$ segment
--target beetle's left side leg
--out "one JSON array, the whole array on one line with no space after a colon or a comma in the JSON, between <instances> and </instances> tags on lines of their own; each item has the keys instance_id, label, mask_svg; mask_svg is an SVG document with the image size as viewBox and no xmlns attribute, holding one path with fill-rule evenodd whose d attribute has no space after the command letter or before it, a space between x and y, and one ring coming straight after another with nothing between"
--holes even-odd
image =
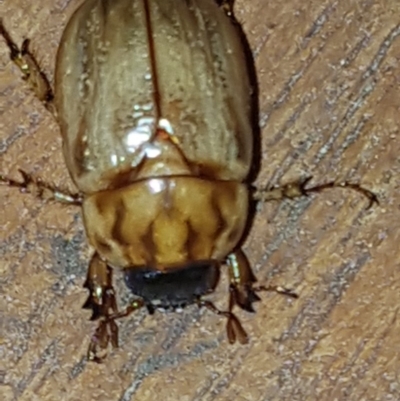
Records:
<instances>
[{"instance_id":1,"label":"beetle's left side leg","mask_svg":"<svg viewBox=\"0 0 400 401\"><path fill-rule=\"evenodd\" d=\"M246 256L240 249L227 256L227 263L229 271L230 287L230 297L229 306L231 311L235 305L249 312L254 312L253 303L260 300L256 292L267 291L275 292L295 298L297 298L297 294L290 290L279 286L262 286L264 285L255 286L256 280Z\"/></svg>"},{"instance_id":2,"label":"beetle's left side leg","mask_svg":"<svg viewBox=\"0 0 400 401\"><path fill-rule=\"evenodd\" d=\"M53 115L56 116L55 108L53 103L54 95L49 81L45 74L42 70L37 60L29 48L29 40L25 39L22 44L21 48L13 41L10 34L5 28L1 19L0 20L0 34L4 39L10 51L10 59L19 69L23 73L23 78L28 84L38 98Z\"/></svg>"},{"instance_id":3,"label":"beetle's left side leg","mask_svg":"<svg viewBox=\"0 0 400 401\"><path fill-rule=\"evenodd\" d=\"M89 290L89 294L88 298L84 304L83 308L92 310L91 320L99 319L99 323L91 339L87 354L88 360L101 363L107 355L107 350L110 343L113 348L118 348L118 327L115 321L125 317L144 306L144 302L141 299L132 301L123 311L118 311L115 294L112 282L112 269L95 253L90 262L86 280L83 286Z\"/></svg>"},{"instance_id":4,"label":"beetle's left side leg","mask_svg":"<svg viewBox=\"0 0 400 401\"><path fill-rule=\"evenodd\" d=\"M83 306L84 309L91 309L92 313L91 320L101 319L98 327L91 341L88 352L88 360L99 360L103 359L98 355L100 350L105 350L110 342L114 347L118 347L118 328L113 319L108 319L112 315L118 313L117 305L115 295L115 291L112 282L112 269L95 253L90 261L86 280L83 287L89 289L89 295Z\"/></svg>"},{"instance_id":5,"label":"beetle's left side leg","mask_svg":"<svg viewBox=\"0 0 400 401\"><path fill-rule=\"evenodd\" d=\"M82 198L80 194L73 194L66 191L62 191L47 183L43 182L40 178L36 178L22 170L19 171L22 177L22 181L17 181L0 174L0 182L10 187L19 188L23 192L32 194L46 201L54 201L67 204L80 206L82 203Z\"/></svg>"},{"instance_id":6,"label":"beetle's left side leg","mask_svg":"<svg viewBox=\"0 0 400 401\"><path fill-rule=\"evenodd\" d=\"M100 363L104 360L107 355L107 349L110 342L114 348L118 348L118 327L115 320L123 318L128 316L135 311L143 307L144 303L142 300L138 299L131 302L125 310L118 312L115 304L115 312L101 319L101 320L91 340L88 350L87 356L88 360Z\"/></svg>"},{"instance_id":7,"label":"beetle's left side leg","mask_svg":"<svg viewBox=\"0 0 400 401\"><path fill-rule=\"evenodd\" d=\"M102 317L107 317L114 313L117 313L117 306L115 297L115 293L112 282L112 269L101 259L97 253L95 253L90 261L86 280L83 286L89 290L89 296L83 306L84 309L91 309L92 313L91 320L96 320Z\"/></svg>"}]
</instances>

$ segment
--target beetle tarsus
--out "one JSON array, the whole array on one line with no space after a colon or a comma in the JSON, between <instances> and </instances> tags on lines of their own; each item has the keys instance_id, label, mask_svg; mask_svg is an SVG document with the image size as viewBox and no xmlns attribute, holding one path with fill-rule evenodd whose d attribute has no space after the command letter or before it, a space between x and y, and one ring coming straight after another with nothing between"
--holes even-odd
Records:
<instances>
[{"instance_id":1,"label":"beetle tarsus","mask_svg":"<svg viewBox=\"0 0 400 401\"><path fill-rule=\"evenodd\" d=\"M227 311L223 311L219 309L211 302L207 300L199 299L196 304L200 307L204 307L216 314L227 318L227 325L226 327L228 339L231 344L235 343L237 339L241 344L246 344L248 341L248 336L242 325L239 320L236 316L231 310Z\"/></svg>"},{"instance_id":2,"label":"beetle tarsus","mask_svg":"<svg viewBox=\"0 0 400 401\"><path fill-rule=\"evenodd\" d=\"M340 188L353 190L365 196L369 201L367 209L371 208L375 204L379 205L379 201L377 195L371 191L357 184L346 181L342 183L338 183L334 181L308 188L306 188L307 185L313 177L310 176L306 178L283 186L263 189L256 189L253 195L253 199L256 201L266 202L276 200L281 200L286 198L293 199L304 196L308 196L312 193L325 191L323 190L327 189Z\"/></svg>"},{"instance_id":3,"label":"beetle tarsus","mask_svg":"<svg viewBox=\"0 0 400 401\"><path fill-rule=\"evenodd\" d=\"M118 348L118 327L113 319L103 319L100 323L92 337L89 346L87 353L87 359L94 362L98 363L102 363L107 356L108 352L108 346L110 342L114 348Z\"/></svg>"},{"instance_id":4,"label":"beetle tarsus","mask_svg":"<svg viewBox=\"0 0 400 401\"><path fill-rule=\"evenodd\" d=\"M22 177L22 181L17 181L0 174L0 182L11 187L19 188L23 192L32 194L45 201L54 201L71 205L81 206L82 200L80 194L73 194L66 191L61 191L50 184L44 182L39 178L35 178L31 175L23 170L19 169L19 171Z\"/></svg>"},{"instance_id":5,"label":"beetle tarsus","mask_svg":"<svg viewBox=\"0 0 400 401\"><path fill-rule=\"evenodd\" d=\"M252 290L254 293L259 292L274 292L296 299L300 298L299 297L297 293L294 290L280 286L274 286L270 285L270 286L259 285L257 286L252 287Z\"/></svg>"},{"instance_id":6,"label":"beetle tarsus","mask_svg":"<svg viewBox=\"0 0 400 401\"><path fill-rule=\"evenodd\" d=\"M31 89L37 97L54 116L57 116L53 102L54 95L48 78L41 68L36 58L29 49L29 39L25 39L20 49L16 43L12 39L10 34L5 28L2 20L0 18L0 34L4 39L10 51L10 59L19 69L23 75L24 80L27 81Z\"/></svg>"},{"instance_id":7,"label":"beetle tarsus","mask_svg":"<svg viewBox=\"0 0 400 401\"><path fill-rule=\"evenodd\" d=\"M140 300L134 300L124 311L118 312L118 311L103 318L100 322L94 334L91 339L88 350L87 355L88 360L100 363L104 360L107 355L107 350L110 343L113 348L118 348L118 327L115 320L129 316L130 314L144 306L144 301Z\"/></svg>"},{"instance_id":8,"label":"beetle tarsus","mask_svg":"<svg viewBox=\"0 0 400 401\"><path fill-rule=\"evenodd\" d=\"M332 181L325 184L318 185L307 189L305 189L306 194L313 192L320 192L326 189L337 188L350 189L355 191L361 194L366 197L370 201L366 209L370 209L374 204L379 205L379 200L377 195L371 191L357 184L346 181L342 183L339 183Z\"/></svg>"}]
</instances>

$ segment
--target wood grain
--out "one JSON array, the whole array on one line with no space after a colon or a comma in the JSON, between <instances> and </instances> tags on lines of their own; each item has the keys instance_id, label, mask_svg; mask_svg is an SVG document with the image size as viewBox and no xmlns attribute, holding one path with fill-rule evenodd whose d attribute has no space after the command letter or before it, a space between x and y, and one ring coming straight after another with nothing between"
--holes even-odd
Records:
<instances>
[{"instance_id":1,"label":"wood grain","mask_svg":"<svg viewBox=\"0 0 400 401\"><path fill-rule=\"evenodd\" d=\"M238 313L252 339L248 346L230 346L225 339L224 321L206 311L188 308L182 313L147 315L144 311L121 323L121 348L110 355L106 365L87 364L84 358L89 337L94 327L81 307L87 293L81 288L90 251L86 243L79 211L58 205L46 205L28 195L1 186L0 192L3 208L0 214L0 392L2 401L88 400L101 401L159 400L205 401L400 400L399 318L400 290L400 200L400 143L398 124L400 117L399 83L400 79L400 3L393 1L318 0L301 1L237 0L236 10L254 52L259 80L262 159L258 185L277 184L312 175L314 184L333 180L358 182L379 194L381 206L366 210L367 201L357 193L335 189L304 199L262 205L258 210L245 248L261 282L270 282L296 289L301 298L294 301L278 295L265 294L256 315ZM58 128L44 108L24 86L16 68L9 62L7 48L0 42L0 171L16 178L20 167L60 186L73 188L62 160ZM18 41L29 36L43 66L52 78L55 54L63 26L81 0L5 0L0 3L0 16ZM226 280L212 298L221 306L227 303ZM121 304L129 297L119 279Z\"/></svg>"}]
</instances>

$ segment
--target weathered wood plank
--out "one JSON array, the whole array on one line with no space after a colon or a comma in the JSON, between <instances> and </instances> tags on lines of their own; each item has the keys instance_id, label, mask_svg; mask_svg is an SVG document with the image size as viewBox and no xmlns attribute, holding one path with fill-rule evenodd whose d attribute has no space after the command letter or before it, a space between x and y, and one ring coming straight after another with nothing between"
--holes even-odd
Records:
<instances>
[{"instance_id":1,"label":"weathered wood plank","mask_svg":"<svg viewBox=\"0 0 400 401\"><path fill-rule=\"evenodd\" d=\"M112 353L105 365L85 364L84 357L93 325L88 321L89 313L80 309L87 293L81 288L89 255L78 210L45 204L6 188L0 188L3 210L0 214L1 295L0 302L0 393L4 401L61 400L203 400L207 401L358 400L400 400L399 372L400 238L400 143L398 125L400 118L399 82L400 78L400 3L393 1L295 1L237 0L237 12L254 50L259 78L262 161L258 184L277 184L313 174L313 184L338 179L361 183L378 194L382 205L366 211L367 201L358 194L335 189L300 201L261 205L245 247L260 279L296 289L301 297L295 301L266 293L256 315L239 314L252 339L248 346L230 346L225 339L224 320L192 307L179 314L157 314L151 317L142 312L121 324L121 349ZM21 82L17 69L8 61L7 49L0 43L0 172L16 175L19 167L61 185L73 188L62 161L58 129L52 118ZM4 0L0 5L0 15L18 40L29 36L46 70L51 73L62 28L80 0ZM213 298L221 305L226 302L225 281Z\"/></svg>"}]
</instances>

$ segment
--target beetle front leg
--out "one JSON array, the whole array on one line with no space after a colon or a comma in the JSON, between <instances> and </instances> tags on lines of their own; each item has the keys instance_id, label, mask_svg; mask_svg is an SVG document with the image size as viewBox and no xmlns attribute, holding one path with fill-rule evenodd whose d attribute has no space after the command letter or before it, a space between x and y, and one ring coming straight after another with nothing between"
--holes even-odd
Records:
<instances>
[{"instance_id":1,"label":"beetle front leg","mask_svg":"<svg viewBox=\"0 0 400 401\"><path fill-rule=\"evenodd\" d=\"M82 308L92 310L91 320L102 319L91 340L88 351L88 359L100 362L104 357L99 356L100 351L107 349L108 343L111 342L116 348L118 345L118 328L114 321L108 318L113 314L118 313L114 289L112 283L112 269L95 253L90 262L86 280L83 286L89 290L89 295Z\"/></svg>"},{"instance_id":2,"label":"beetle front leg","mask_svg":"<svg viewBox=\"0 0 400 401\"><path fill-rule=\"evenodd\" d=\"M54 95L49 81L45 74L41 69L37 60L29 49L29 40L25 38L20 49L12 39L11 36L5 28L1 19L0 20L0 34L4 39L10 51L10 59L19 69L23 73L23 78L28 84L38 98L53 115L56 116L55 108L53 103Z\"/></svg>"},{"instance_id":3,"label":"beetle front leg","mask_svg":"<svg viewBox=\"0 0 400 401\"><path fill-rule=\"evenodd\" d=\"M123 311L119 312L118 309L115 296L115 291L112 284L112 269L95 253L90 262L86 280L83 286L89 290L89 294L88 298L84 304L83 308L92 310L91 320L95 320L99 319L100 321L91 339L88 350L87 355L88 360L101 363L107 355L107 350L110 342L113 348L118 348L118 327L115 320L120 319L129 315L144 305L143 301L139 300L134 301Z\"/></svg>"},{"instance_id":4,"label":"beetle front leg","mask_svg":"<svg viewBox=\"0 0 400 401\"><path fill-rule=\"evenodd\" d=\"M115 320L129 316L130 314L144 306L144 301L140 300L134 300L124 311L120 312L116 311L112 314L102 319L99 324L90 342L87 355L88 360L100 363L104 360L107 355L107 349L110 342L113 348L118 348L118 327Z\"/></svg>"},{"instance_id":5,"label":"beetle front leg","mask_svg":"<svg viewBox=\"0 0 400 401\"><path fill-rule=\"evenodd\" d=\"M62 191L47 183L43 182L40 178L36 178L22 170L19 171L22 177L22 181L18 181L6 177L0 174L0 182L11 187L19 188L23 192L32 194L46 201L55 201L72 205L82 206L82 198L80 194L73 194L66 191Z\"/></svg>"},{"instance_id":6,"label":"beetle front leg","mask_svg":"<svg viewBox=\"0 0 400 401\"><path fill-rule=\"evenodd\" d=\"M89 296L83 306L84 309L91 309L92 313L91 320L96 320L102 317L109 317L110 315L118 312L115 296L115 292L112 283L112 269L101 259L97 253L95 253L90 261L86 280L83 286L89 290Z\"/></svg>"},{"instance_id":7,"label":"beetle front leg","mask_svg":"<svg viewBox=\"0 0 400 401\"><path fill-rule=\"evenodd\" d=\"M256 189L253 194L253 200L265 202L275 200L280 200L286 198L292 199L303 196L307 196L314 192L320 192L326 189L338 188L354 190L366 197L369 201L367 208L368 210L374 203L379 205L378 197L371 191L357 184L351 183L346 181L342 183L339 183L332 181L325 184L317 185L313 187L307 188L306 187L312 177L308 177L302 180L279 187L260 189Z\"/></svg>"},{"instance_id":8,"label":"beetle front leg","mask_svg":"<svg viewBox=\"0 0 400 401\"><path fill-rule=\"evenodd\" d=\"M254 312L253 303L260 300L256 292L269 291L275 292L295 298L297 298L297 294L290 290L280 286L271 286L255 285L256 280L246 256L241 250L238 250L228 256L227 263L229 269L230 287L230 311L236 305L249 312Z\"/></svg>"}]
</instances>

